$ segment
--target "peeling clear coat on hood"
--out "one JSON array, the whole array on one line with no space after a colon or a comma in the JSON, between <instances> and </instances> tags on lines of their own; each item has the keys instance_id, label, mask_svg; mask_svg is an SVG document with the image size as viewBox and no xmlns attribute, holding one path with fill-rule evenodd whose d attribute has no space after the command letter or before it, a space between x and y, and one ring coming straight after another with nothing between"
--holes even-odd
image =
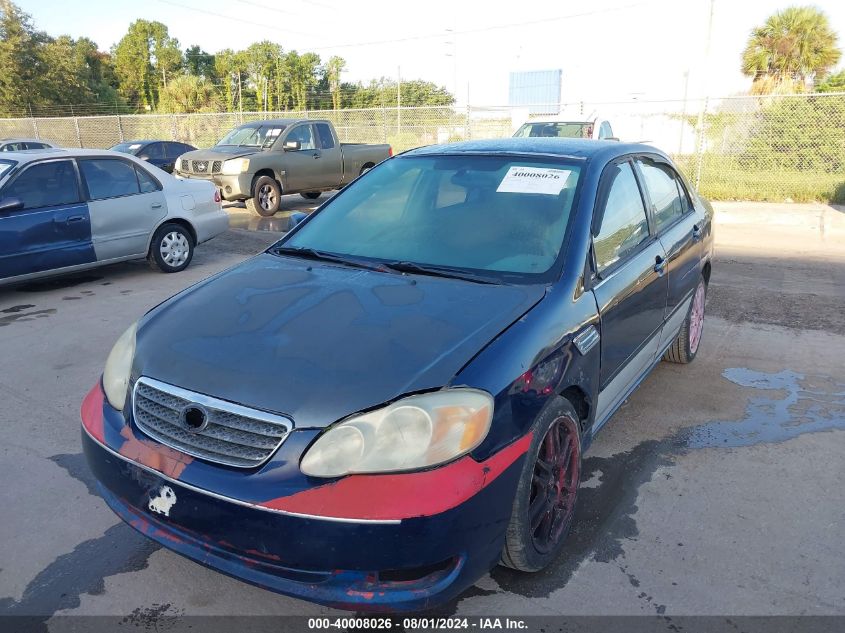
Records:
<instances>
[{"instance_id":1,"label":"peeling clear coat on hood","mask_svg":"<svg viewBox=\"0 0 845 633\"><path fill-rule=\"evenodd\" d=\"M544 296L546 286L478 284L460 280L371 271L263 254L183 293L153 310L140 324L132 378L142 375L246 406L291 416L297 428L323 427L356 412L381 405L405 394L444 387L474 356Z\"/></svg>"}]
</instances>

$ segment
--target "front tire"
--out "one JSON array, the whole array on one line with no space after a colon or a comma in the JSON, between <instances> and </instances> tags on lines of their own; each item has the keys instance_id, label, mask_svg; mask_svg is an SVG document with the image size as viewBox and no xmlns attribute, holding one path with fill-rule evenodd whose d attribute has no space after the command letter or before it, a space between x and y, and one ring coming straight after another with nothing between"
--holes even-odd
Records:
<instances>
[{"instance_id":1,"label":"front tire","mask_svg":"<svg viewBox=\"0 0 845 633\"><path fill-rule=\"evenodd\" d=\"M261 217L272 217L279 211L281 199L281 189L278 183L272 178L268 176L261 176L256 181L253 188L253 196L246 201L246 206L248 210L258 213Z\"/></svg>"},{"instance_id":2,"label":"front tire","mask_svg":"<svg viewBox=\"0 0 845 633\"><path fill-rule=\"evenodd\" d=\"M166 223L157 230L153 237L148 255L148 261L153 269L166 273L173 273L182 271L189 265L192 259L195 246L193 236L183 225L172 223Z\"/></svg>"},{"instance_id":3,"label":"front tire","mask_svg":"<svg viewBox=\"0 0 845 633\"><path fill-rule=\"evenodd\" d=\"M522 571L531 572L542 570L556 558L564 544L572 524L581 471L581 450L579 418L572 404L564 398L558 396L539 416L534 428L531 446L527 453L516 495L500 564Z\"/></svg>"},{"instance_id":4,"label":"front tire","mask_svg":"<svg viewBox=\"0 0 845 633\"><path fill-rule=\"evenodd\" d=\"M664 360L675 363L686 364L690 363L695 357L699 348L703 327L706 293L707 285L702 275L694 293L689 312L676 339L664 354Z\"/></svg>"}]
</instances>

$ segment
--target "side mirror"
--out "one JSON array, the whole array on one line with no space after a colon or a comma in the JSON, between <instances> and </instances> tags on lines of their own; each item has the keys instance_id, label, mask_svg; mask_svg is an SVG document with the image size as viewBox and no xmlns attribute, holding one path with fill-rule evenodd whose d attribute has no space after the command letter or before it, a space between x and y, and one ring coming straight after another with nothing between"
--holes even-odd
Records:
<instances>
[{"instance_id":1,"label":"side mirror","mask_svg":"<svg viewBox=\"0 0 845 633\"><path fill-rule=\"evenodd\" d=\"M17 197L8 197L0 200L0 213L4 213L19 210L24 207L24 201Z\"/></svg>"},{"instance_id":2,"label":"side mirror","mask_svg":"<svg viewBox=\"0 0 845 633\"><path fill-rule=\"evenodd\" d=\"M298 212L292 212L289 218L288 230L291 230L308 217L308 213Z\"/></svg>"},{"instance_id":3,"label":"side mirror","mask_svg":"<svg viewBox=\"0 0 845 633\"><path fill-rule=\"evenodd\" d=\"M285 142L283 147L285 151L297 151L301 149L301 145L300 141L290 140Z\"/></svg>"}]
</instances>

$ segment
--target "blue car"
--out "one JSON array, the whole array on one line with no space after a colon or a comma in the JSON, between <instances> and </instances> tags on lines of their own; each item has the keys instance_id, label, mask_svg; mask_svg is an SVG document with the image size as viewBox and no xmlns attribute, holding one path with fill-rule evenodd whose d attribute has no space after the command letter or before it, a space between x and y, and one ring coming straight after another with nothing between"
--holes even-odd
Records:
<instances>
[{"instance_id":1,"label":"blue car","mask_svg":"<svg viewBox=\"0 0 845 633\"><path fill-rule=\"evenodd\" d=\"M172 141L148 140L136 140L123 142L113 146L111 150L136 156L140 159L148 162L168 173L173 173L177 158L187 152L196 150L197 148L188 144Z\"/></svg>"},{"instance_id":2,"label":"blue car","mask_svg":"<svg viewBox=\"0 0 845 633\"><path fill-rule=\"evenodd\" d=\"M83 446L105 502L125 521L155 541L204 565L265 588L331 606L362 611L422 610L452 600L498 563L524 571L541 570L557 557L573 522L583 454L598 431L661 358L689 363L699 350L712 254L711 212L665 155L650 146L569 139L509 139L425 147L387 160L343 190L264 253L192 287L154 308L120 337L82 407Z\"/></svg>"}]
</instances>

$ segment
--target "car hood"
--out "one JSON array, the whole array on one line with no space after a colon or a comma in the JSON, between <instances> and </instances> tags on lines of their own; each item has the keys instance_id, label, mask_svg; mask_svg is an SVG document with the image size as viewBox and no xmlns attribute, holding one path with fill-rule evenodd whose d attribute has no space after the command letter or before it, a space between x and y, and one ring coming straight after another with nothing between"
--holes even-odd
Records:
<instances>
[{"instance_id":1,"label":"car hood","mask_svg":"<svg viewBox=\"0 0 845 633\"><path fill-rule=\"evenodd\" d=\"M210 161L217 160L224 160L252 155L260 152L258 148L249 148L238 146L215 146L215 148L194 150L181 155L179 159L198 160L206 160Z\"/></svg>"},{"instance_id":2,"label":"car hood","mask_svg":"<svg viewBox=\"0 0 845 633\"><path fill-rule=\"evenodd\" d=\"M545 287L479 284L460 280L379 272L276 256L265 253L181 293L150 312L139 327L133 377L144 376L239 404L290 416L297 428L324 427L347 415L386 403L406 393L444 387L471 358L544 296Z\"/></svg>"}]
</instances>

